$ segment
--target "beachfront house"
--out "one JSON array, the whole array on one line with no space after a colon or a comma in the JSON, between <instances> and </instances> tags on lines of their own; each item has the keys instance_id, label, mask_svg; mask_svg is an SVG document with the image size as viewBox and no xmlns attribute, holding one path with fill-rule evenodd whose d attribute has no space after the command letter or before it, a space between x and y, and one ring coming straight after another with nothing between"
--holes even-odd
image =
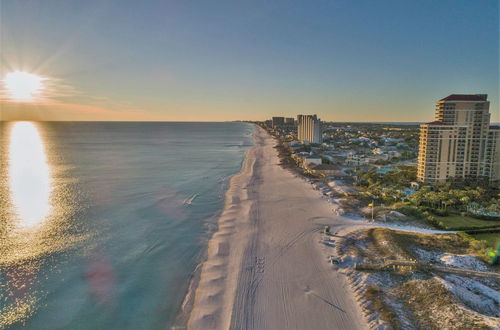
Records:
<instances>
[{"instance_id":1,"label":"beachfront house","mask_svg":"<svg viewBox=\"0 0 500 330\"><path fill-rule=\"evenodd\" d=\"M312 165L321 165L322 163L322 158L318 155L308 155L310 156L305 156L303 159L303 164L305 167L309 167Z\"/></svg>"},{"instance_id":2,"label":"beachfront house","mask_svg":"<svg viewBox=\"0 0 500 330\"><path fill-rule=\"evenodd\" d=\"M358 166L363 165L367 163L365 155L358 154L351 152L347 155L346 162L345 160L346 165L354 166Z\"/></svg>"},{"instance_id":3,"label":"beachfront house","mask_svg":"<svg viewBox=\"0 0 500 330\"><path fill-rule=\"evenodd\" d=\"M338 166L330 164L323 164L317 165L313 164L309 166L312 172L316 174L321 174L326 176L337 175L341 174L341 172L338 167Z\"/></svg>"}]
</instances>

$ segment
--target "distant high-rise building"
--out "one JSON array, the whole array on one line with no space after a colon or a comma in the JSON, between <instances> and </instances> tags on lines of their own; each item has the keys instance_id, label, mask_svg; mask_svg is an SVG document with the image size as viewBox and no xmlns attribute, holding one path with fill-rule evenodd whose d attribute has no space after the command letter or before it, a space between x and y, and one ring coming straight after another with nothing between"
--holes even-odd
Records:
<instances>
[{"instance_id":1,"label":"distant high-rise building","mask_svg":"<svg viewBox=\"0 0 500 330\"><path fill-rule=\"evenodd\" d=\"M490 177L490 181L500 183L500 126L490 126L489 129L485 150L486 153L485 158L484 176Z\"/></svg>"},{"instance_id":2,"label":"distant high-rise building","mask_svg":"<svg viewBox=\"0 0 500 330\"><path fill-rule=\"evenodd\" d=\"M313 143L321 143L322 139L321 120L315 115L297 115L298 130L297 128L298 134L298 140Z\"/></svg>"},{"instance_id":3,"label":"distant high-rise building","mask_svg":"<svg viewBox=\"0 0 500 330\"><path fill-rule=\"evenodd\" d=\"M285 118L285 125L288 126L293 126L295 125L295 121L294 118Z\"/></svg>"},{"instance_id":4,"label":"distant high-rise building","mask_svg":"<svg viewBox=\"0 0 500 330\"><path fill-rule=\"evenodd\" d=\"M453 94L436 102L435 121L420 125L420 140L417 177L420 181L432 183L437 182L444 182L449 178L477 179L484 178L491 182L500 180L500 162L499 158L500 130L490 125L489 102L485 94L471 95Z\"/></svg>"},{"instance_id":5,"label":"distant high-rise building","mask_svg":"<svg viewBox=\"0 0 500 330\"><path fill-rule=\"evenodd\" d=\"M275 127L284 126L285 124L285 118L283 117L272 117L272 126Z\"/></svg>"}]
</instances>

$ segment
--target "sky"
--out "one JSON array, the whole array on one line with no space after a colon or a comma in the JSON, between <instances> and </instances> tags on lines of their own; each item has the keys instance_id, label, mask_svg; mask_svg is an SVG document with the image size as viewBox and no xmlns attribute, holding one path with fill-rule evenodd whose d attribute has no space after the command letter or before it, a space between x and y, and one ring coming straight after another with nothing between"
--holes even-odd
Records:
<instances>
[{"instance_id":1,"label":"sky","mask_svg":"<svg viewBox=\"0 0 500 330\"><path fill-rule=\"evenodd\" d=\"M188 0L139 1L135 0L35 0L0 0L0 73L2 77L13 71L29 72L44 78L43 97L29 102L18 102L7 97L5 87L0 87L0 120L154 120L189 121L263 120L273 116L295 116L300 113L315 114L328 121L431 121L434 117L434 105L437 100L453 93L490 94L492 121L500 122L499 99L499 6L498 0L378 0L285 0L281 1L241 0L192 1Z\"/></svg>"}]
</instances>

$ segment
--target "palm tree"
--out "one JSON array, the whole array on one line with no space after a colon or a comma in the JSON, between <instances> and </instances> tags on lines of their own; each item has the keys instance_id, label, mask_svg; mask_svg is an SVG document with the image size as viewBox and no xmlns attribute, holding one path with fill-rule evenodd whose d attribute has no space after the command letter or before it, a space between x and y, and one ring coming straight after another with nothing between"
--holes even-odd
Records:
<instances>
[{"instance_id":1,"label":"palm tree","mask_svg":"<svg viewBox=\"0 0 500 330\"><path fill-rule=\"evenodd\" d=\"M462 209L466 209L467 205L469 204L471 199L470 198L469 196L464 196L460 198L460 200L462 204Z\"/></svg>"}]
</instances>

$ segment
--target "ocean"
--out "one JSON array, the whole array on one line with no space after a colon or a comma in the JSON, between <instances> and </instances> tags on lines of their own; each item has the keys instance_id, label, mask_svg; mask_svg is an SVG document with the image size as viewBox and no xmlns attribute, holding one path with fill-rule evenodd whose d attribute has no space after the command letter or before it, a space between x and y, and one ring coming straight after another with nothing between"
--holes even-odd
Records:
<instances>
[{"instance_id":1,"label":"ocean","mask_svg":"<svg viewBox=\"0 0 500 330\"><path fill-rule=\"evenodd\" d=\"M224 202L224 194L229 177L240 171L245 151L252 143L253 126L245 123L180 123L80 122L4 123L0 124L0 286L0 328L27 329L162 329L171 327L179 311L195 269L203 257L207 241L216 226L216 221Z\"/></svg>"}]
</instances>

